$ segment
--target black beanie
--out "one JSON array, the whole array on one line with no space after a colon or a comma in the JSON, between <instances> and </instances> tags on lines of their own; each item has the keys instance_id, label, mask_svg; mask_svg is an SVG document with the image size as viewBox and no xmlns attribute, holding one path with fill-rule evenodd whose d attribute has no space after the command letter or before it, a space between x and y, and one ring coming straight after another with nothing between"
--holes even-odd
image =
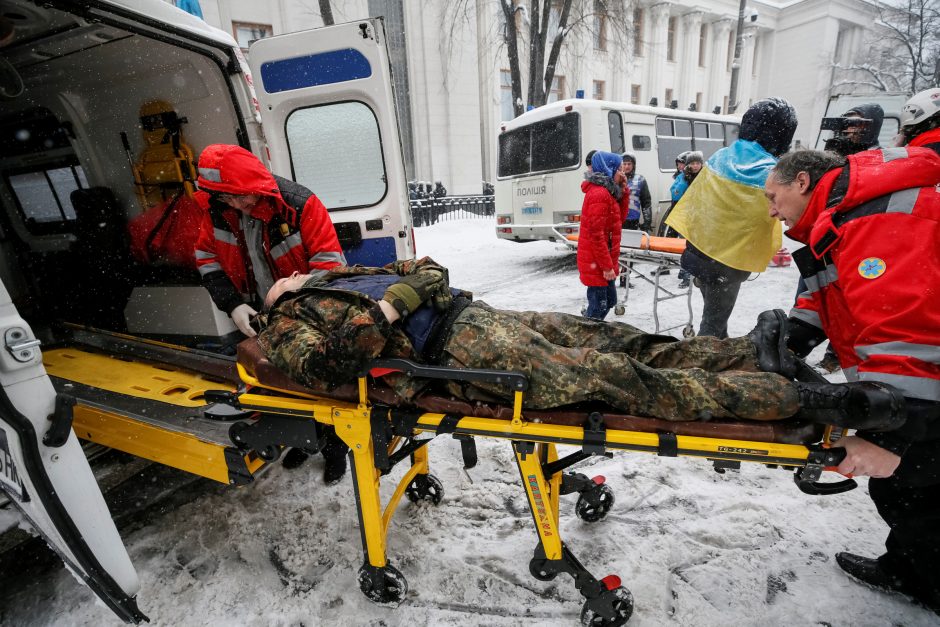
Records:
<instances>
[{"instance_id":1,"label":"black beanie","mask_svg":"<svg viewBox=\"0 0 940 627\"><path fill-rule=\"evenodd\" d=\"M791 142L797 126L797 116L795 110L787 101L780 98L773 97L760 100L755 103L744 113L740 127L739 138L744 140L755 141L775 157L779 157L789 150Z\"/></svg>"}]
</instances>

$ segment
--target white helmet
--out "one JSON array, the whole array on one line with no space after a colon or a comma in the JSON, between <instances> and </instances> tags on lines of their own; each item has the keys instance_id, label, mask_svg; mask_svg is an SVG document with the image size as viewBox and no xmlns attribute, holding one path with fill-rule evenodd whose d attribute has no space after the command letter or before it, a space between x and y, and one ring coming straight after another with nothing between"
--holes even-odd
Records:
<instances>
[{"instance_id":1,"label":"white helmet","mask_svg":"<svg viewBox=\"0 0 940 627\"><path fill-rule=\"evenodd\" d=\"M932 88L918 93L911 97L905 104L902 109L900 117L900 127L903 129L919 125L940 113L940 88Z\"/></svg>"}]
</instances>

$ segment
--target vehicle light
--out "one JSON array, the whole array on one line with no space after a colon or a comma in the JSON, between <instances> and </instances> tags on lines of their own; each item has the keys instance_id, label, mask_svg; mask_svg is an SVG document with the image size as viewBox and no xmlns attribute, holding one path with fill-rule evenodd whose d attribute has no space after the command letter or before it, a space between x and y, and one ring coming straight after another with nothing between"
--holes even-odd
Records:
<instances>
[{"instance_id":1,"label":"vehicle light","mask_svg":"<svg viewBox=\"0 0 940 627\"><path fill-rule=\"evenodd\" d=\"M569 112L572 111L573 107L572 105L566 105L564 109L565 112Z\"/></svg>"},{"instance_id":2,"label":"vehicle light","mask_svg":"<svg viewBox=\"0 0 940 627\"><path fill-rule=\"evenodd\" d=\"M497 219L497 224L507 224L511 222L511 216L498 216Z\"/></svg>"},{"instance_id":3,"label":"vehicle light","mask_svg":"<svg viewBox=\"0 0 940 627\"><path fill-rule=\"evenodd\" d=\"M570 234L571 234L575 232L575 229L569 228L565 228L565 233Z\"/></svg>"},{"instance_id":4,"label":"vehicle light","mask_svg":"<svg viewBox=\"0 0 940 627\"><path fill-rule=\"evenodd\" d=\"M580 221L580 214L574 214L566 216L565 221L568 222L574 222L579 223Z\"/></svg>"},{"instance_id":5,"label":"vehicle light","mask_svg":"<svg viewBox=\"0 0 940 627\"><path fill-rule=\"evenodd\" d=\"M510 228L498 228L496 232L510 234L512 233L512 229Z\"/></svg>"}]
</instances>

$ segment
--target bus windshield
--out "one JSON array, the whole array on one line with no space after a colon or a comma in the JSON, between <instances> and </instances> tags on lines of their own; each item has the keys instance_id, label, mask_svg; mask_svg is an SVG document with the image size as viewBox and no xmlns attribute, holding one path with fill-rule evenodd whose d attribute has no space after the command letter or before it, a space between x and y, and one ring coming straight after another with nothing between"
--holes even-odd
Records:
<instances>
[{"instance_id":1,"label":"bus windshield","mask_svg":"<svg viewBox=\"0 0 940 627\"><path fill-rule=\"evenodd\" d=\"M499 137L498 177L523 176L532 173L563 169L575 166L580 162L579 144L580 132L580 117L578 113L570 112L564 115L535 123L527 126L502 133Z\"/></svg>"}]
</instances>

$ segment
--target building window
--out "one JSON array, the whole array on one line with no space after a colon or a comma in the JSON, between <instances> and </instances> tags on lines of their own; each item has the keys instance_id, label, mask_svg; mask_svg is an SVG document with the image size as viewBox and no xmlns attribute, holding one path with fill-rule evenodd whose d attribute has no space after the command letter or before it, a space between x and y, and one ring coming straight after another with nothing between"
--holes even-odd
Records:
<instances>
[{"instance_id":1,"label":"building window","mask_svg":"<svg viewBox=\"0 0 940 627\"><path fill-rule=\"evenodd\" d=\"M564 93L565 81L564 76L554 76L552 83L551 88L547 94L546 102L549 103L564 99L565 98Z\"/></svg>"},{"instance_id":2,"label":"building window","mask_svg":"<svg viewBox=\"0 0 940 627\"><path fill-rule=\"evenodd\" d=\"M663 106L667 107L671 107L672 105L674 90L668 87L665 91L665 100Z\"/></svg>"},{"instance_id":3,"label":"building window","mask_svg":"<svg viewBox=\"0 0 940 627\"><path fill-rule=\"evenodd\" d=\"M631 84L630 100L631 104L640 104L641 100L641 85L635 84Z\"/></svg>"},{"instance_id":4,"label":"building window","mask_svg":"<svg viewBox=\"0 0 940 627\"><path fill-rule=\"evenodd\" d=\"M706 54L708 30L708 24L701 24L700 29L699 41L698 62L699 67L706 67Z\"/></svg>"},{"instance_id":5,"label":"building window","mask_svg":"<svg viewBox=\"0 0 940 627\"><path fill-rule=\"evenodd\" d=\"M736 40L734 31L729 32L729 38L727 54L727 59L726 63L727 67L727 71L731 71L734 58L734 51Z\"/></svg>"},{"instance_id":6,"label":"building window","mask_svg":"<svg viewBox=\"0 0 940 627\"><path fill-rule=\"evenodd\" d=\"M515 117L512 96L512 87L511 72L508 70L500 70L500 112L502 120L510 120Z\"/></svg>"},{"instance_id":7,"label":"building window","mask_svg":"<svg viewBox=\"0 0 940 627\"><path fill-rule=\"evenodd\" d=\"M675 16L671 16L668 20L667 45L667 60L673 62L675 61L677 25L678 18Z\"/></svg>"},{"instance_id":8,"label":"building window","mask_svg":"<svg viewBox=\"0 0 940 627\"><path fill-rule=\"evenodd\" d=\"M256 40L272 36L273 32L271 25L254 23L232 22L233 34L239 46L243 51L247 51L250 44Z\"/></svg>"},{"instance_id":9,"label":"building window","mask_svg":"<svg viewBox=\"0 0 940 627\"><path fill-rule=\"evenodd\" d=\"M593 86L592 97L597 100L604 100L605 92L605 82L596 80L593 82Z\"/></svg>"},{"instance_id":10,"label":"building window","mask_svg":"<svg viewBox=\"0 0 940 627\"><path fill-rule=\"evenodd\" d=\"M606 23L607 16L604 4L601 0L595 0L594 5L594 48L597 50L607 50Z\"/></svg>"},{"instance_id":11,"label":"building window","mask_svg":"<svg viewBox=\"0 0 940 627\"><path fill-rule=\"evenodd\" d=\"M695 99L695 111L702 111L703 93L697 91Z\"/></svg>"},{"instance_id":12,"label":"building window","mask_svg":"<svg viewBox=\"0 0 940 627\"><path fill-rule=\"evenodd\" d=\"M633 51L635 56L640 57L644 56L643 51L643 41L644 19L645 16L643 8L634 8L633 18L634 38Z\"/></svg>"}]
</instances>

